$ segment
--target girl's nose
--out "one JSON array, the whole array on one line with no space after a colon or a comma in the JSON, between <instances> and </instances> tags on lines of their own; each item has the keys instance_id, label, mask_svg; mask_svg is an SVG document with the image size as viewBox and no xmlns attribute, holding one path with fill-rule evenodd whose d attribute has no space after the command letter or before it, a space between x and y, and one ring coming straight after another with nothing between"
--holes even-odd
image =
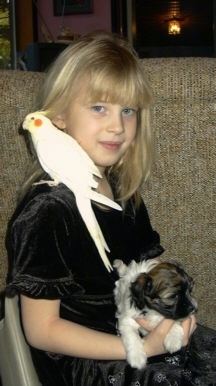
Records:
<instances>
[{"instance_id":1,"label":"girl's nose","mask_svg":"<svg viewBox=\"0 0 216 386\"><path fill-rule=\"evenodd\" d=\"M120 133L124 132L124 123L123 118L121 114L113 114L111 118L110 119L109 125L108 127L108 131L113 132L117 134L122 134Z\"/></svg>"}]
</instances>

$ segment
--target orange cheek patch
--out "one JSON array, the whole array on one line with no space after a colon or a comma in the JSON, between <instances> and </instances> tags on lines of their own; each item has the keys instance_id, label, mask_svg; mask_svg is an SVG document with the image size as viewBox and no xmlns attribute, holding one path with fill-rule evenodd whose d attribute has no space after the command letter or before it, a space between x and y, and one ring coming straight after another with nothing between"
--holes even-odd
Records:
<instances>
[{"instance_id":1,"label":"orange cheek patch","mask_svg":"<svg viewBox=\"0 0 216 386\"><path fill-rule=\"evenodd\" d=\"M36 126L40 126L44 123L43 122L42 120L38 118L39 119L35 119L34 121L34 125Z\"/></svg>"}]
</instances>

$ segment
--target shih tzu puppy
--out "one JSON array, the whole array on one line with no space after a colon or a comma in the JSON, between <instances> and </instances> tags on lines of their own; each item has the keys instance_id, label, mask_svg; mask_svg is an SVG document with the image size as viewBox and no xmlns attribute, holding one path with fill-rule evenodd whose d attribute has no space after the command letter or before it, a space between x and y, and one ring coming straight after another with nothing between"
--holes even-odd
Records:
<instances>
[{"instance_id":1,"label":"shih tzu puppy","mask_svg":"<svg viewBox=\"0 0 216 386\"><path fill-rule=\"evenodd\" d=\"M137 263L133 261L127 266L120 260L114 260L114 266L118 272L120 278L115 283L114 295L117 308L118 329L125 347L127 359L128 363L133 367L140 369L146 366L147 358L143 345L143 338L148 332L137 323L135 319L144 317L149 320L151 327L155 327L165 318L169 318L176 321L171 328L164 341L164 345L166 350L171 353L178 351L182 347L183 331L180 321L193 313L197 311L197 302L191 295L193 284L193 280L187 274L179 264L163 262L154 259Z\"/></svg>"}]
</instances>

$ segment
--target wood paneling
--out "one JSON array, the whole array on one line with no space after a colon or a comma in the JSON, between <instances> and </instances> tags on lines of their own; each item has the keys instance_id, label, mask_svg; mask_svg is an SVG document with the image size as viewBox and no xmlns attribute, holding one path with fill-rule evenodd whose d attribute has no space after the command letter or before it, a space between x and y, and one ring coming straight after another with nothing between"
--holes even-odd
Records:
<instances>
[{"instance_id":1,"label":"wood paneling","mask_svg":"<svg viewBox=\"0 0 216 386\"><path fill-rule=\"evenodd\" d=\"M17 41L17 50L19 51L23 51L26 49L26 45L37 40L36 24L37 12L34 7L33 2L32 0L16 0L16 19Z\"/></svg>"}]
</instances>

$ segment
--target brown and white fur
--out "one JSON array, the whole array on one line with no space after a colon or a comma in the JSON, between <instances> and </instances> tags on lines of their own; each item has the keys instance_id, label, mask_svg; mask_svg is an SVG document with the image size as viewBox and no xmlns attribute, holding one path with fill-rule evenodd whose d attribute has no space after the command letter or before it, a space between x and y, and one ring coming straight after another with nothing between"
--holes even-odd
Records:
<instances>
[{"instance_id":1,"label":"brown and white fur","mask_svg":"<svg viewBox=\"0 0 216 386\"><path fill-rule=\"evenodd\" d=\"M179 264L163 262L154 259L137 263L133 260L127 267L121 260L114 260L114 266L118 272L120 278L115 283L114 295L117 308L118 329L125 347L127 359L128 363L133 367L140 369L146 366L147 358L143 344L143 338L147 333L134 319L143 317L149 320L152 327L156 327L165 317L176 320L163 342L166 350L171 353L178 351L182 347L183 333L180 321L196 311L197 311L197 302L191 295L193 285L193 281L187 274Z\"/></svg>"}]
</instances>

